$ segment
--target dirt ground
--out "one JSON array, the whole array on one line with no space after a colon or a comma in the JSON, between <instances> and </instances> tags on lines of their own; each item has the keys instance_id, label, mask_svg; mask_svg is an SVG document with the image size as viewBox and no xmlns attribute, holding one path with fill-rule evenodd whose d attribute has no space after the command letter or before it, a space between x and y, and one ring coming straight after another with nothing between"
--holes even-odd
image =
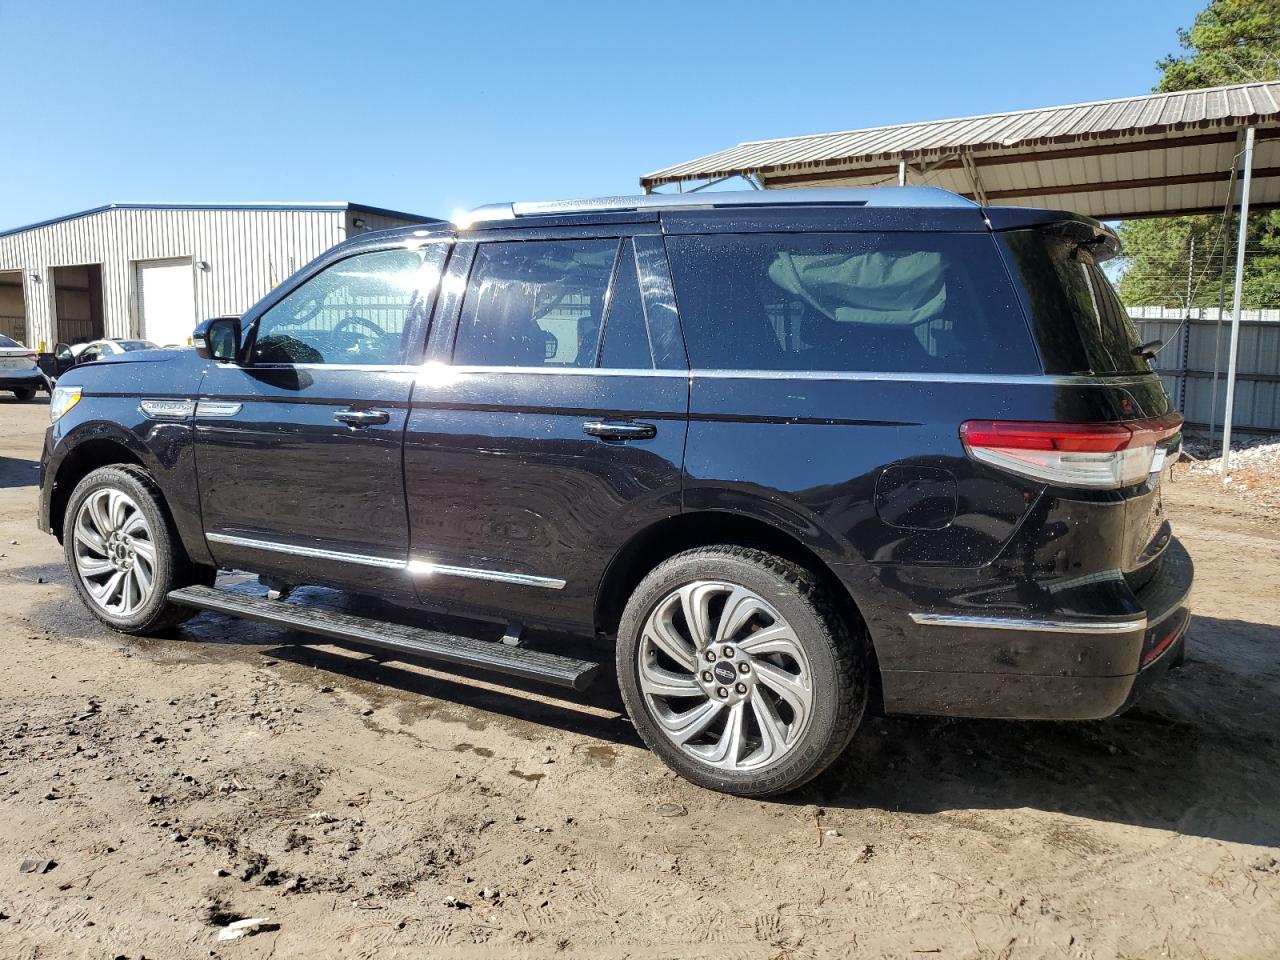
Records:
<instances>
[{"instance_id":1,"label":"dirt ground","mask_svg":"<svg viewBox=\"0 0 1280 960\"><path fill-rule=\"evenodd\" d=\"M137 640L101 629L73 595L57 543L34 529L36 467L48 406L0 401L0 634L8 645L0 691L0 957L207 957L962 958L1255 958L1280 956L1280 523L1251 501L1222 498L1213 479L1181 471L1166 493L1175 524L1198 564L1189 660L1133 712L1112 722L1035 724L870 717L837 767L798 795L778 802L745 801L699 790L674 777L638 743L609 680L586 697L562 698L403 664L336 647L292 645L301 637L204 614L167 639ZM220 943L218 929L236 918L269 919L256 935Z\"/></svg>"}]
</instances>

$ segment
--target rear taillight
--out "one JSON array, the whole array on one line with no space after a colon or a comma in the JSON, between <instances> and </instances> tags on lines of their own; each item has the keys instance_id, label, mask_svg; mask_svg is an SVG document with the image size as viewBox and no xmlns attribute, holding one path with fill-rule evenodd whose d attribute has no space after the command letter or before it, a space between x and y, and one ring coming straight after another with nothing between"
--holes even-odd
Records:
<instances>
[{"instance_id":1,"label":"rear taillight","mask_svg":"<svg viewBox=\"0 0 1280 960\"><path fill-rule=\"evenodd\" d=\"M1115 489L1143 482L1152 471L1160 469L1164 459L1164 444L1180 432L1182 415L1173 413L1160 418L1112 423L1080 424L1004 421L967 421L960 426L960 437L970 457L998 468L1060 486Z\"/></svg>"}]
</instances>

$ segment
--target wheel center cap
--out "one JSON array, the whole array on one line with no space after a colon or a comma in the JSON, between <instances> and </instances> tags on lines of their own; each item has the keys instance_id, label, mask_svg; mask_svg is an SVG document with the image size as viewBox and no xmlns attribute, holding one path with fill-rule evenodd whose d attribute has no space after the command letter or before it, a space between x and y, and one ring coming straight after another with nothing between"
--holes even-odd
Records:
<instances>
[{"instance_id":1,"label":"wheel center cap","mask_svg":"<svg viewBox=\"0 0 1280 960\"><path fill-rule=\"evenodd\" d=\"M732 662L722 660L716 663L712 669L712 673L718 683L725 685L731 685L737 680L737 671Z\"/></svg>"}]
</instances>

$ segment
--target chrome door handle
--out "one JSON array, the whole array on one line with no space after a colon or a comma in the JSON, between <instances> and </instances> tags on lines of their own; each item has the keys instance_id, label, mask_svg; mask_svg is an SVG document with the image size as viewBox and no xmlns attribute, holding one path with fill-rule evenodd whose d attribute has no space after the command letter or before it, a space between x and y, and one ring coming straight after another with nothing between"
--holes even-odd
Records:
<instances>
[{"instance_id":1,"label":"chrome door handle","mask_svg":"<svg viewBox=\"0 0 1280 960\"><path fill-rule=\"evenodd\" d=\"M386 411L375 409L365 410L346 410L335 412L333 416L335 420L351 427L356 428L388 423L391 415Z\"/></svg>"},{"instance_id":2,"label":"chrome door handle","mask_svg":"<svg viewBox=\"0 0 1280 960\"><path fill-rule=\"evenodd\" d=\"M650 439L656 436L656 427L651 424L628 421L596 421L584 423L583 429L586 434L606 440L614 440L623 441L627 440Z\"/></svg>"}]
</instances>

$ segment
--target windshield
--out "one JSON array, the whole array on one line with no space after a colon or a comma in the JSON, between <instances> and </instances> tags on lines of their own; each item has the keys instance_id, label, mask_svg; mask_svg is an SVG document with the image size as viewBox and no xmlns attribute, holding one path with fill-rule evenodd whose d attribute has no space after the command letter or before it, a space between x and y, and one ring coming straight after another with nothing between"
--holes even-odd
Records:
<instances>
[{"instance_id":1,"label":"windshield","mask_svg":"<svg viewBox=\"0 0 1280 960\"><path fill-rule=\"evenodd\" d=\"M157 345L149 341L141 340L128 340L124 341L117 341L117 345L123 350L128 352L152 349L156 349Z\"/></svg>"},{"instance_id":2,"label":"windshield","mask_svg":"<svg viewBox=\"0 0 1280 960\"><path fill-rule=\"evenodd\" d=\"M1068 234L1051 229L1012 231L1003 235L1023 284L1035 332L1048 373L1119 373L1150 372L1150 366L1137 349L1141 342L1133 324L1106 276L1086 246Z\"/></svg>"}]
</instances>

